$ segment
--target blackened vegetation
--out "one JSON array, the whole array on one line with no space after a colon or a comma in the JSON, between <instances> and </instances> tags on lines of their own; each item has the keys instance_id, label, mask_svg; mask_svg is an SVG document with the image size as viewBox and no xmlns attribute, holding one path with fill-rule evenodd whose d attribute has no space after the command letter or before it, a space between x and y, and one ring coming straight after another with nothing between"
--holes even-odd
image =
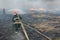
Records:
<instances>
[{"instance_id":1,"label":"blackened vegetation","mask_svg":"<svg viewBox=\"0 0 60 40\"><path fill-rule=\"evenodd\" d=\"M10 40L10 36L13 34L12 23L11 19L11 15L0 15L0 40Z\"/></svg>"},{"instance_id":2,"label":"blackened vegetation","mask_svg":"<svg viewBox=\"0 0 60 40\"><path fill-rule=\"evenodd\" d=\"M14 29L13 29L13 25L12 25L13 23L12 23L12 17L13 17L13 15L7 14L7 15L0 15L0 40L15 40L15 39L12 39L11 35L14 35ZM33 25L33 24L38 22L38 23L42 23L43 18L44 20L48 19L48 20L54 20L50 18L46 18L45 17L38 20L38 18L32 18L32 14L31 15L30 14L27 16L27 15L22 15L21 17L22 17L22 19L24 24L28 25L28 22L30 25ZM33 30L26 27L25 27L27 31L28 35L30 39L30 40L48 40L45 38L44 37L36 32L36 31ZM42 32L48 36L52 38L56 37L53 34L55 34L55 32L54 33L52 31L50 31L46 33L45 32ZM33 27L31 26L31 27ZM27 19L28 18L28 19ZM44 18L45 18L45 19ZM37 19L37 20L36 19ZM35 21L34 20L35 20ZM37 20L38 20L38 21ZM52 36L53 35L53 36Z\"/></svg>"},{"instance_id":3,"label":"blackened vegetation","mask_svg":"<svg viewBox=\"0 0 60 40\"><path fill-rule=\"evenodd\" d=\"M0 15L0 40L15 40L13 39L12 39L11 35L14 35L14 32L12 22L12 17L14 16L10 15ZM28 37L29 35L30 40L40 40L44 38L33 30L26 28L26 29L28 33Z\"/></svg>"},{"instance_id":4,"label":"blackened vegetation","mask_svg":"<svg viewBox=\"0 0 60 40\"><path fill-rule=\"evenodd\" d=\"M26 26L25 25L25 29L26 29L30 40L49 40L38 33L34 30Z\"/></svg>"}]
</instances>

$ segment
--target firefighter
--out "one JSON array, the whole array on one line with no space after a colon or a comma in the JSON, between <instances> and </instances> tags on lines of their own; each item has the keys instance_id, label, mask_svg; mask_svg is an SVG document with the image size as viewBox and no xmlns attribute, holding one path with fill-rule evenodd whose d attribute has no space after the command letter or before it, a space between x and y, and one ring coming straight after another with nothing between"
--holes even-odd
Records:
<instances>
[{"instance_id":1,"label":"firefighter","mask_svg":"<svg viewBox=\"0 0 60 40\"><path fill-rule=\"evenodd\" d=\"M22 19L20 15L17 14L17 12L14 12L14 15L12 19L13 23L13 24L15 28L16 34L21 25L21 19Z\"/></svg>"}]
</instances>

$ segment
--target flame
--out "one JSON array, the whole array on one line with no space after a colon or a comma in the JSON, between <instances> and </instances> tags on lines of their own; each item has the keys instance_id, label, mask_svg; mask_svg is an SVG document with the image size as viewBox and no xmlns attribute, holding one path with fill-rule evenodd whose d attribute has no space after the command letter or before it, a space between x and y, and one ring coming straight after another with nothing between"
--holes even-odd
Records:
<instances>
[{"instance_id":1,"label":"flame","mask_svg":"<svg viewBox=\"0 0 60 40\"><path fill-rule=\"evenodd\" d=\"M31 8L29 9L31 10L37 10L33 7Z\"/></svg>"},{"instance_id":2,"label":"flame","mask_svg":"<svg viewBox=\"0 0 60 40\"><path fill-rule=\"evenodd\" d=\"M38 10L45 11L45 8L38 8L40 9Z\"/></svg>"}]
</instances>

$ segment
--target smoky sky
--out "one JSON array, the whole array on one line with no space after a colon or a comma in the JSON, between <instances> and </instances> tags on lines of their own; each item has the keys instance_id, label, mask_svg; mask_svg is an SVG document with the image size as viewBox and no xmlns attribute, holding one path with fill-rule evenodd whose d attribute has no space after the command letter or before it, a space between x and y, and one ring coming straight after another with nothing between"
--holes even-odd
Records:
<instances>
[{"instance_id":1,"label":"smoky sky","mask_svg":"<svg viewBox=\"0 0 60 40\"><path fill-rule=\"evenodd\" d=\"M47 9L56 10L60 10L60 0L0 0L0 8L4 8L11 9L15 8L16 10L16 8L23 9L29 9L30 7L41 8L42 7Z\"/></svg>"}]
</instances>

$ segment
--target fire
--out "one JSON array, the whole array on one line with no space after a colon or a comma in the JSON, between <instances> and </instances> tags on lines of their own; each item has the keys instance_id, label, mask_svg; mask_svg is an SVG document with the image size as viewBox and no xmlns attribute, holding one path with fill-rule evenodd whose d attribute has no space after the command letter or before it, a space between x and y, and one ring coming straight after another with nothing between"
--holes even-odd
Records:
<instances>
[{"instance_id":1,"label":"fire","mask_svg":"<svg viewBox=\"0 0 60 40\"><path fill-rule=\"evenodd\" d=\"M32 7L32 8L29 9L31 10L36 10L36 9Z\"/></svg>"},{"instance_id":2,"label":"fire","mask_svg":"<svg viewBox=\"0 0 60 40\"><path fill-rule=\"evenodd\" d=\"M32 7L32 8L29 9L32 10L36 10L45 11L47 9L42 7L43 8L36 8Z\"/></svg>"},{"instance_id":3,"label":"fire","mask_svg":"<svg viewBox=\"0 0 60 40\"><path fill-rule=\"evenodd\" d=\"M40 9L38 10L45 11L45 8L38 8Z\"/></svg>"}]
</instances>

